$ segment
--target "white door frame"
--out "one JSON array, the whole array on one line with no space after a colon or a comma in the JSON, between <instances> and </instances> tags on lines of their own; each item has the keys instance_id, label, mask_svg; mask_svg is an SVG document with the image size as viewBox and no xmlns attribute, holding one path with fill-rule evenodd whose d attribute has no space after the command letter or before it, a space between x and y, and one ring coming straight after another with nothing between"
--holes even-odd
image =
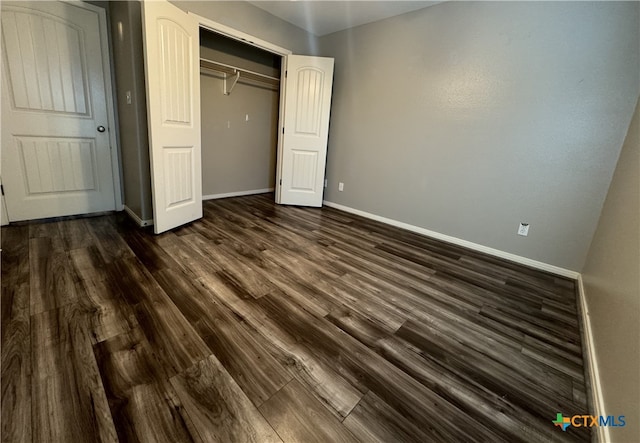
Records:
<instances>
[{"instance_id":1,"label":"white door frame","mask_svg":"<svg viewBox=\"0 0 640 443\"><path fill-rule=\"evenodd\" d=\"M200 27L213 31L217 33L241 42L278 55L283 56L292 54L292 51L238 30L212 20L189 11L188 14L197 19Z\"/></svg>"},{"instance_id":2,"label":"white door frame","mask_svg":"<svg viewBox=\"0 0 640 443\"><path fill-rule=\"evenodd\" d=\"M100 38L103 72L105 84L105 91L107 110L109 141L111 149L112 173L113 177L114 191L115 211L122 211L124 208L122 194L122 187L120 165L120 149L117 136L118 128L116 122L112 72L111 54L109 48L108 29L105 9L82 1L62 0L63 1L85 9L93 11L98 14L100 27L99 31Z\"/></svg>"},{"instance_id":3,"label":"white door frame","mask_svg":"<svg viewBox=\"0 0 640 443\"><path fill-rule=\"evenodd\" d=\"M282 160L281 162L282 151L284 115L285 106L284 99L285 95L286 57L294 52L259 38L188 11L188 14L196 18L201 28L212 31L245 44L282 56L281 65L281 72L279 97L278 136L277 146L276 173L276 180L281 176ZM280 199L281 186L276 181L275 186L275 201L279 203Z\"/></svg>"}]
</instances>

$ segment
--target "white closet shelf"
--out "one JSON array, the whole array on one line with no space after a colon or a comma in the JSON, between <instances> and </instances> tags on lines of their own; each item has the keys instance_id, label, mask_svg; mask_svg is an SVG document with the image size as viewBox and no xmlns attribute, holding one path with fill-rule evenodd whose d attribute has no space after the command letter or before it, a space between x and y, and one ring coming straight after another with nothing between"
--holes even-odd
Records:
<instances>
[{"instance_id":1,"label":"white closet shelf","mask_svg":"<svg viewBox=\"0 0 640 443\"><path fill-rule=\"evenodd\" d=\"M201 69L218 72L224 74L223 81L223 91L225 95L229 95L239 80L240 78L265 84L274 87L278 87L280 83L280 79L276 77L270 76L242 68L237 67L207 59L201 57L200 62Z\"/></svg>"}]
</instances>

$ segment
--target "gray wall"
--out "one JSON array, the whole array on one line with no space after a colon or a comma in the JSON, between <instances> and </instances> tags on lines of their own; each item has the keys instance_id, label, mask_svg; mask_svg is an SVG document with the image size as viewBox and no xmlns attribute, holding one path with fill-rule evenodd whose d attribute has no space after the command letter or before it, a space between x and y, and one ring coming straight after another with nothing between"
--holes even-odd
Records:
<instances>
[{"instance_id":1,"label":"gray wall","mask_svg":"<svg viewBox=\"0 0 640 443\"><path fill-rule=\"evenodd\" d=\"M202 160L203 196L236 192L262 190L274 187L277 140L279 91L254 82L246 83L240 80L229 95L223 95L223 76L212 73L201 75ZM280 57L256 49L208 32L201 32L201 57L276 77L280 76Z\"/></svg>"},{"instance_id":2,"label":"gray wall","mask_svg":"<svg viewBox=\"0 0 640 443\"><path fill-rule=\"evenodd\" d=\"M639 383L640 367L640 184L640 105L639 101L626 138L587 258L582 274L590 316L606 414L627 415L627 426L623 428L611 428L612 442L625 442L640 441L640 387Z\"/></svg>"},{"instance_id":3,"label":"gray wall","mask_svg":"<svg viewBox=\"0 0 640 443\"><path fill-rule=\"evenodd\" d=\"M118 114L124 197L124 204L143 220L151 220L153 216L151 194L151 188L146 105L145 76L143 61L141 6L138 1L109 2L113 47L113 60L116 82L117 110ZM130 105L126 103L126 91L131 91L132 101Z\"/></svg>"},{"instance_id":4,"label":"gray wall","mask_svg":"<svg viewBox=\"0 0 640 443\"><path fill-rule=\"evenodd\" d=\"M336 64L327 171L329 183L325 198L330 201L571 270L581 270L633 110L639 87L639 3L595 2L447 2L418 11L320 38L321 54L336 58ZM515 235L519 221L532 224L528 238ZM338 182L345 182L344 192L337 192Z\"/></svg>"}]
</instances>

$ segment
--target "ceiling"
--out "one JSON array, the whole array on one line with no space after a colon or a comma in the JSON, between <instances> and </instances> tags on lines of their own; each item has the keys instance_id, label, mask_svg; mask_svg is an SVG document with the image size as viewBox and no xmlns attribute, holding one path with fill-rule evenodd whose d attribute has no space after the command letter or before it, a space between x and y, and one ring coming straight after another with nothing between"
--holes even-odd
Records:
<instances>
[{"instance_id":1,"label":"ceiling","mask_svg":"<svg viewBox=\"0 0 640 443\"><path fill-rule=\"evenodd\" d=\"M317 36L321 36L346 29L413 11L427 7L442 2L439 1L296 1L248 1L253 5L268 12Z\"/></svg>"}]
</instances>

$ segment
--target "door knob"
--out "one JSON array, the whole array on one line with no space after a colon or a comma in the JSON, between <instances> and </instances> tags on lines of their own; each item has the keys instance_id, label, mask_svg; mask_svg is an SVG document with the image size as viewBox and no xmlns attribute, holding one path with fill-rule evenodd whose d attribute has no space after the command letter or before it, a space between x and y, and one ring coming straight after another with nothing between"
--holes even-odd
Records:
<instances>
[{"instance_id":1,"label":"door knob","mask_svg":"<svg viewBox=\"0 0 640 443\"><path fill-rule=\"evenodd\" d=\"M104 126L98 126L97 129L97 131L101 133L105 132L105 130L106 130Z\"/></svg>"}]
</instances>

